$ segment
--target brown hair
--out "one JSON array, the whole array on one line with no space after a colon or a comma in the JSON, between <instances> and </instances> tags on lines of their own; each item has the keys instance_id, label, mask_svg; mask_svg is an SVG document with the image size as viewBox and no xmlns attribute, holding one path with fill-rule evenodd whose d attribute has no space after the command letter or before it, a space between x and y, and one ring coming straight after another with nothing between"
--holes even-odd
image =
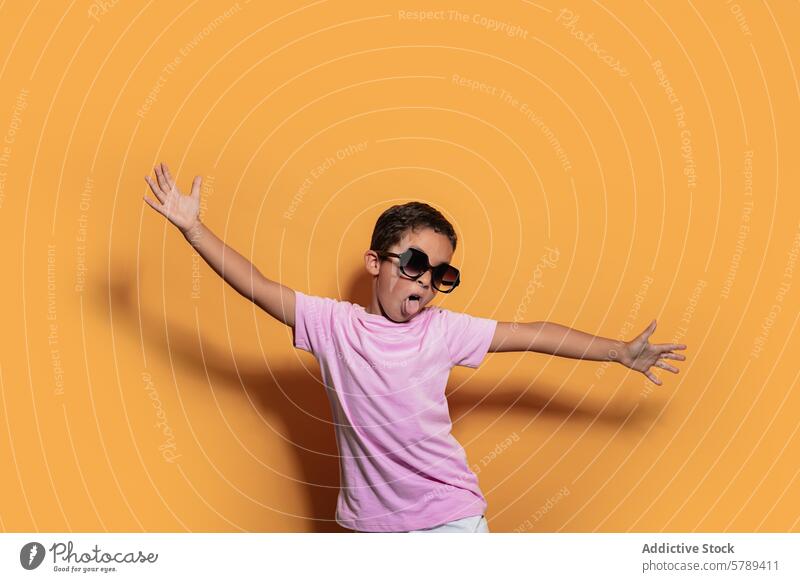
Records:
<instances>
[{"instance_id":1,"label":"brown hair","mask_svg":"<svg viewBox=\"0 0 800 582\"><path fill-rule=\"evenodd\" d=\"M383 212L377 220L373 231L370 249L377 251L386 251L392 246L400 242L405 232L410 229L414 231L418 228L431 228L436 232L448 236L455 252L457 239L453 226L440 212L431 206L421 202L413 201L400 205L392 206Z\"/></svg>"}]
</instances>

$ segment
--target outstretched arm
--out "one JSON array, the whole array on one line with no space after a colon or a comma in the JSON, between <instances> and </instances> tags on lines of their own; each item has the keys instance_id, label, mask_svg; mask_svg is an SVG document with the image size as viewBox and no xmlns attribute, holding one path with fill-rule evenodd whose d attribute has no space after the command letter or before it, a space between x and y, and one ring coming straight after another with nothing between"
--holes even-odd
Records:
<instances>
[{"instance_id":1,"label":"outstretched arm","mask_svg":"<svg viewBox=\"0 0 800 582\"><path fill-rule=\"evenodd\" d=\"M590 360L618 362L630 368L641 372L657 385L663 384L649 369L654 365L677 374L678 369L660 360L666 359L685 360L685 355L675 354L673 350L686 348L685 344L649 344L648 339L655 329L657 320L653 320L649 326L638 336L629 342L619 341L593 335L552 322L533 322L529 323L499 322L489 348L489 352L535 351L563 357Z\"/></svg>"},{"instance_id":2,"label":"outstretched arm","mask_svg":"<svg viewBox=\"0 0 800 582\"><path fill-rule=\"evenodd\" d=\"M178 190L166 165L161 164L155 168L157 181L146 175L145 179L158 200L157 202L145 197L147 203L177 227L186 239L215 272L240 294L253 302L276 319L292 327L295 323L295 294L293 290L279 283L268 279L249 261L222 241L199 220L200 187L202 179L199 175L194 178L190 195L184 195Z\"/></svg>"}]
</instances>

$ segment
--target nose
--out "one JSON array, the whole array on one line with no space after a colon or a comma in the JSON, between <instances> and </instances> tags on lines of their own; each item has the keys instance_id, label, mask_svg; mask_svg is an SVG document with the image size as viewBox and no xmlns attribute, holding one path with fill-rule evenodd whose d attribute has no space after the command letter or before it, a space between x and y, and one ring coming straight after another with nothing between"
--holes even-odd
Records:
<instances>
[{"instance_id":1,"label":"nose","mask_svg":"<svg viewBox=\"0 0 800 582\"><path fill-rule=\"evenodd\" d=\"M430 288L432 274L430 268L418 278L417 282L426 289Z\"/></svg>"}]
</instances>

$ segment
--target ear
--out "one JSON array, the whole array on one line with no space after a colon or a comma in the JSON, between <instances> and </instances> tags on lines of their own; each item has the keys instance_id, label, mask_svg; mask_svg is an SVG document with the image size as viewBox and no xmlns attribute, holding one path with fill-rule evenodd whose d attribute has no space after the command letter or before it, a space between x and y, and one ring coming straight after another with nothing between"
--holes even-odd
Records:
<instances>
[{"instance_id":1,"label":"ear","mask_svg":"<svg viewBox=\"0 0 800 582\"><path fill-rule=\"evenodd\" d=\"M368 273L373 276L378 276L380 269L380 260L376 252L372 250L367 250L364 256L365 262L365 266Z\"/></svg>"}]
</instances>

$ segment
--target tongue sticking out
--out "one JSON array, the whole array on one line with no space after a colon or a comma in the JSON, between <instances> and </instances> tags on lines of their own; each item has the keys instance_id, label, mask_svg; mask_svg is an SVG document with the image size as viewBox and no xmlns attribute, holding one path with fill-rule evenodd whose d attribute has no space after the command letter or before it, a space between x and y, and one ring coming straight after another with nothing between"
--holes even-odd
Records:
<instances>
[{"instance_id":1,"label":"tongue sticking out","mask_svg":"<svg viewBox=\"0 0 800 582\"><path fill-rule=\"evenodd\" d=\"M417 299L407 298L404 302L406 314L412 315L416 314L420 309L420 301Z\"/></svg>"}]
</instances>

